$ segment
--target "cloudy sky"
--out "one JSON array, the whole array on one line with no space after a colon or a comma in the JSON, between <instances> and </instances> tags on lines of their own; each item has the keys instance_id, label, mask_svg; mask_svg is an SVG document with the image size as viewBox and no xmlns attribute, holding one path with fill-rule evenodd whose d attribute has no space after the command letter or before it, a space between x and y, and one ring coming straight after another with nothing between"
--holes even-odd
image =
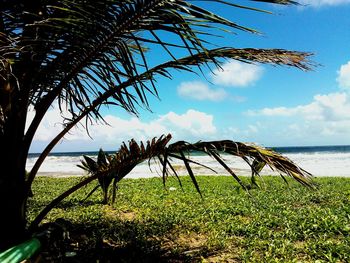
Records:
<instances>
[{"instance_id":1,"label":"cloudy sky","mask_svg":"<svg viewBox=\"0 0 350 263\"><path fill-rule=\"evenodd\" d=\"M175 140L186 140L190 141L228 139L239 141L254 142L267 146L332 145L350 145L350 0L300 0L303 6L293 7L278 7L259 3L257 7L266 8L275 13L271 15L242 10L233 10L229 8L207 3L212 10L231 20L260 31L263 35L252 35L248 33L240 32L215 41L220 46L245 47L276 48L314 52L312 59L320 65L310 72L304 72L293 68L243 64L236 61L225 61L221 69L204 70L202 75L173 72L173 80L158 78L160 100L150 98L152 113L141 109L139 119L118 109L103 110L103 114L110 126L94 124L90 128L91 139L82 128L74 129L53 151L75 151L96 150L101 147L107 150L117 149L122 141L132 138L143 140L166 133L172 133ZM52 108L43 122L30 151L39 152L61 128L59 111ZM154 56L155 64L158 58Z\"/></svg>"}]
</instances>

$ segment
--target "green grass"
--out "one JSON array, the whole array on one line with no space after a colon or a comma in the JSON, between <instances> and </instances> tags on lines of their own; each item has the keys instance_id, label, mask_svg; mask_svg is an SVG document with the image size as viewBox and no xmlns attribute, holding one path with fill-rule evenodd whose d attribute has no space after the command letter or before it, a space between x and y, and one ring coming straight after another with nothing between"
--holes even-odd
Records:
<instances>
[{"instance_id":1,"label":"green grass","mask_svg":"<svg viewBox=\"0 0 350 263\"><path fill-rule=\"evenodd\" d=\"M292 182L287 186L279 177L265 177L266 188L251 190L251 197L237 185L232 178L223 176L213 177L197 177L204 198L201 199L188 178L183 179L183 192L175 180L170 180L165 187L176 187L175 191L165 190L159 178L130 180L125 179L120 183L116 203L112 206L101 205L102 197L99 190L84 203L80 202L94 185L84 188L66 200L50 213L45 221L49 222L61 217L70 221L71 240L65 249L78 252L71 262L115 262L116 258L120 262L207 262L350 262L350 179L342 178L320 178L315 181L320 185L315 191ZM81 179L73 178L64 179L38 178L33 188L35 196L30 202L29 218L33 219L36 213L52 198Z\"/></svg>"}]
</instances>

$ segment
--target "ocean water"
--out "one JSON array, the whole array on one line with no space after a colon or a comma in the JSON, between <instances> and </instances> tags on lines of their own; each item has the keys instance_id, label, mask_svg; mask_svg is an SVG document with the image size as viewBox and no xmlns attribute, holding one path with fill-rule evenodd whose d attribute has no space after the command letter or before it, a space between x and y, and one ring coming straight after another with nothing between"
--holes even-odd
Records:
<instances>
[{"instance_id":1,"label":"ocean water","mask_svg":"<svg viewBox=\"0 0 350 263\"><path fill-rule=\"evenodd\" d=\"M290 159L303 168L317 177L324 176L335 176L350 177L350 146L318 146L314 147L279 147L274 149ZM81 161L84 154L95 158L98 152L71 152L69 153L53 153L48 156L39 171L38 175L47 176L58 176L62 177L69 176L78 176L85 175L85 172L77 166ZM152 161L150 168L147 162L138 165L127 177L130 178L135 178L161 176L161 169L158 163ZM250 175L250 167L243 161L236 157L224 155L224 158L232 169L239 175ZM202 163L214 169L218 174L227 175L227 173L215 160L208 156L201 154L196 154L191 157L194 161ZM190 165L196 174L207 175L215 174L212 171L196 165ZM182 162L178 160L173 160L173 164L175 165L178 172L181 175L187 174L184 166ZM30 154L27 161L27 170L30 170L38 157L38 154ZM274 174L274 172L267 168L263 168L262 175Z\"/></svg>"}]
</instances>

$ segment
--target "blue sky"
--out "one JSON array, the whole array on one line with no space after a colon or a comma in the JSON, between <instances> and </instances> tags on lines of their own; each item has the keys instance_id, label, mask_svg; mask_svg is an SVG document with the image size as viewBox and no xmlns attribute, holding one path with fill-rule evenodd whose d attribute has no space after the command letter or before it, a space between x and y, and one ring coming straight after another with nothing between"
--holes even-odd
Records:
<instances>
[{"instance_id":1,"label":"blue sky","mask_svg":"<svg viewBox=\"0 0 350 263\"><path fill-rule=\"evenodd\" d=\"M58 151L75 151L96 150L101 147L107 150L117 149L122 141L132 138L143 140L166 133L172 133L175 140L186 140L191 141L229 139L237 141L252 142L268 146L329 145L350 145L350 0L303 0L304 7L283 7L267 4L252 4L272 11L273 15L258 13L250 11L233 9L210 3L205 4L208 8L233 21L260 31L263 35L255 35L243 32L211 40L220 46L268 48L277 48L313 52L312 60L320 64L310 72L304 72L293 68L242 64L235 61L226 61L223 65L223 72L214 68L213 72L204 69L205 76L173 71L173 80L158 78L158 88L160 99L150 98L152 113L141 109L139 119L116 108L102 111L110 126L93 125L90 130L93 139L89 138L83 129L75 129L53 150ZM31 148L32 153L40 151L53 135L61 129L58 111L52 108L40 128ZM164 59L151 51L154 64Z\"/></svg>"}]
</instances>

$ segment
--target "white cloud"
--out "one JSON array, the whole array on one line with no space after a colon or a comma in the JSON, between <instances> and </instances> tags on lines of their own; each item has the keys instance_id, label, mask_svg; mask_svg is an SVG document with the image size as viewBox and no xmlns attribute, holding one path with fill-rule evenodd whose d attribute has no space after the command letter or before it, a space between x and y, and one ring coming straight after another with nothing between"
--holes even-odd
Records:
<instances>
[{"instance_id":1,"label":"white cloud","mask_svg":"<svg viewBox=\"0 0 350 263\"><path fill-rule=\"evenodd\" d=\"M263 69L261 66L239 62L234 60L230 60L222 65L222 69L217 69L213 71L212 77L213 83L218 85L238 87L243 87L254 84L262 75Z\"/></svg>"},{"instance_id":2,"label":"white cloud","mask_svg":"<svg viewBox=\"0 0 350 263\"><path fill-rule=\"evenodd\" d=\"M177 89L178 94L182 97L195 99L196 100L202 100L219 101L223 100L227 95L227 93L222 89L212 89L208 87L209 86L204 83L199 81L192 81L188 82L182 82Z\"/></svg>"},{"instance_id":3,"label":"white cloud","mask_svg":"<svg viewBox=\"0 0 350 263\"><path fill-rule=\"evenodd\" d=\"M95 139L111 142L119 138L119 142L134 138L137 140L146 140L156 136L169 133L173 135L174 140L196 140L210 136L216 133L216 128L213 123L213 116L209 114L191 109L183 114L179 114L172 112L168 113L148 122L144 122L134 116L130 119L123 119L110 115L105 116L105 120L110 124L108 126L102 125L95 125L90 128L91 134Z\"/></svg>"},{"instance_id":4,"label":"white cloud","mask_svg":"<svg viewBox=\"0 0 350 263\"><path fill-rule=\"evenodd\" d=\"M214 84L227 87L243 87L247 86L252 85L260 78L263 72L263 68L260 66L239 62L234 60L230 60L222 65L220 69L215 69L209 76ZM186 81L188 82L183 82L178 86L177 91L178 95L184 98L189 98L204 101L202 100L217 101L221 101L226 99L230 99L236 102L241 102L245 100L245 97L235 96L231 96L222 88L212 88L205 83L198 81Z\"/></svg>"},{"instance_id":5,"label":"white cloud","mask_svg":"<svg viewBox=\"0 0 350 263\"><path fill-rule=\"evenodd\" d=\"M265 108L261 110L255 111L251 110L246 112L247 115L252 116L279 116L284 117L295 116L299 116L307 120L337 121L342 120L350 120L350 97L348 93L331 93L326 95L316 95L311 103L305 105L301 105L294 107L289 108L285 107Z\"/></svg>"},{"instance_id":6,"label":"white cloud","mask_svg":"<svg viewBox=\"0 0 350 263\"><path fill-rule=\"evenodd\" d=\"M349 134L350 128L350 61L346 64L341 66L338 72L337 82L342 91L326 94L319 94L314 96L310 103L293 107L267 107L262 109L245 111L245 115L253 118L250 120L258 120L264 123L264 126L259 127L259 134L263 135L262 140L268 140L273 137L270 144L280 141L281 145L290 145L335 144L350 143L350 138Z\"/></svg>"},{"instance_id":7,"label":"white cloud","mask_svg":"<svg viewBox=\"0 0 350 263\"><path fill-rule=\"evenodd\" d=\"M64 128L62 124L63 120L62 114L64 117L69 115L66 113L61 114L58 109L52 108L47 112L40 125L35 135L34 141L40 141L44 142L48 141L52 139ZM66 139L72 139L85 137L88 138L85 131L84 135L80 129L81 128L77 127L72 130L75 132L67 134ZM30 109L28 112L27 117L26 127L28 128L35 114L34 110Z\"/></svg>"},{"instance_id":8,"label":"white cloud","mask_svg":"<svg viewBox=\"0 0 350 263\"><path fill-rule=\"evenodd\" d=\"M269 136L276 138L280 138L281 141L286 140L294 140L294 144L312 144L314 139L319 141L314 143L321 144L334 143L334 141L340 141L348 143L350 138L348 134L350 129L350 93L339 92L322 95L318 95L314 96L313 101L308 104L289 108L285 107L267 108L261 110L245 112L248 116L259 117L264 116L269 118L264 121L270 124L269 132Z\"/></svg>"},{"instance_id":9,"label":"white cloud","mask_svg":"<svg viewBox=\"0 0 350 263\"><path fill-rule=\"evenodd\" d=\"M339 72L338 70L338 74L337 81L340 87L344 89L349 89L350 91L350 61L346 64L341 66Z\"/></svg>"},{"instance_id":10,"label":"white cloud","mask_svg":"<svg viewBox=\"0 0 350 263\"><path fill-rule=\"evenodd\" d=\"M299 3L307 5L316 7L325 6L333 6L345 4L349 4L350 2L350 0L300 0Z\"/></svg>"},{"instance_id":11,"label":"white cloud","mask_svg":"<svg viewBox=\"0 0 350 263\"><path fill-rule=\"evenodd\" d=\"M257 116L261 115L268 116L290 116L294 114L295 114L296 109L283 107L276 107L274 108L265 108L261 110L248 110L246 113L246 115L251 116Z\"/></svg>"},{"instance_id":12,"label":"white cloud","mask_svg":"<svg viewBox=\"0 0 350 263\"><path fill-rule=\"evenodd\" d=\"M264 116L285 117L298 116L303 119L308 120L330 122L337 122L350 121L350 92L343 91L341 92L330 93L325 95L319 94L314 96L313 101L308 104L289 108L283 107L266 108L259 110L250 110L246 112L246 115L251 116ZM340 88L350 90L350 61L346 64L341 66L338 72L337 82L338 82Z\"/></svg>"},{"instance_id":13,"label":"white cloud","mask_svg":"<svg viewBox=\"0 0 350 263\"><path fill-rule=\"evenodd\" d=\"M255 141L256 141L257 137L261 137L260 136L265 129L264 125L263 125L259 122L254 122L256 123L245 125L247 126L243 126L238 123L234 123L235 126L229 126L228 128L224 128L220 133L220 136L217 137L218 140L225 139L231 139L235 141L239 141L251 143ZM263 141L259 139L260 143Z\"/></svg>"},{"instance_id":14,"label":"white cloud","mask_svg":"<svg viewBox=\"0 0 350 263\"><path fill-rule=\"evenodd\" d=\"M178 129L187 133L197 136L210 135L216 133L216 128L213 124L213 116L205 113L190 109L185 114L179 115L173 112L169 112L169 113L160 117L156 122L173 129L173 130Z\"/></svg>"},{"instance_id":15,"label":"white cloud","mask_svg":"<svg viewBox=\"0 0 350 263\"><path fill-rule=\"evenodd\" d=\"M89 131L93 139L88 136L83 128L75 128L64 138L66 139L61 146L62 150L70 150L69 143L75 145L80 142L80 148L75 150L97 149L101 147L107 150L117 148L122 141L127 141L133 138L138 141L145 141L153 137L171 133L174 141L179 140L186 140L193 141L212 138L216 134L217 130L213 123L213 115L191 109L183 114L179 114L172 112L159 116L153 120L145 122L135 117L128 119L123 119L115 116L109 115L104 116L109 125L99 125L95 124L90 126ZM34 141L41 144L47 143L62 130L62 118L57 108L49 110L37 132ZM29 112L28 124L32 118L35 112Z\"/></svg>"}]
</instances>

